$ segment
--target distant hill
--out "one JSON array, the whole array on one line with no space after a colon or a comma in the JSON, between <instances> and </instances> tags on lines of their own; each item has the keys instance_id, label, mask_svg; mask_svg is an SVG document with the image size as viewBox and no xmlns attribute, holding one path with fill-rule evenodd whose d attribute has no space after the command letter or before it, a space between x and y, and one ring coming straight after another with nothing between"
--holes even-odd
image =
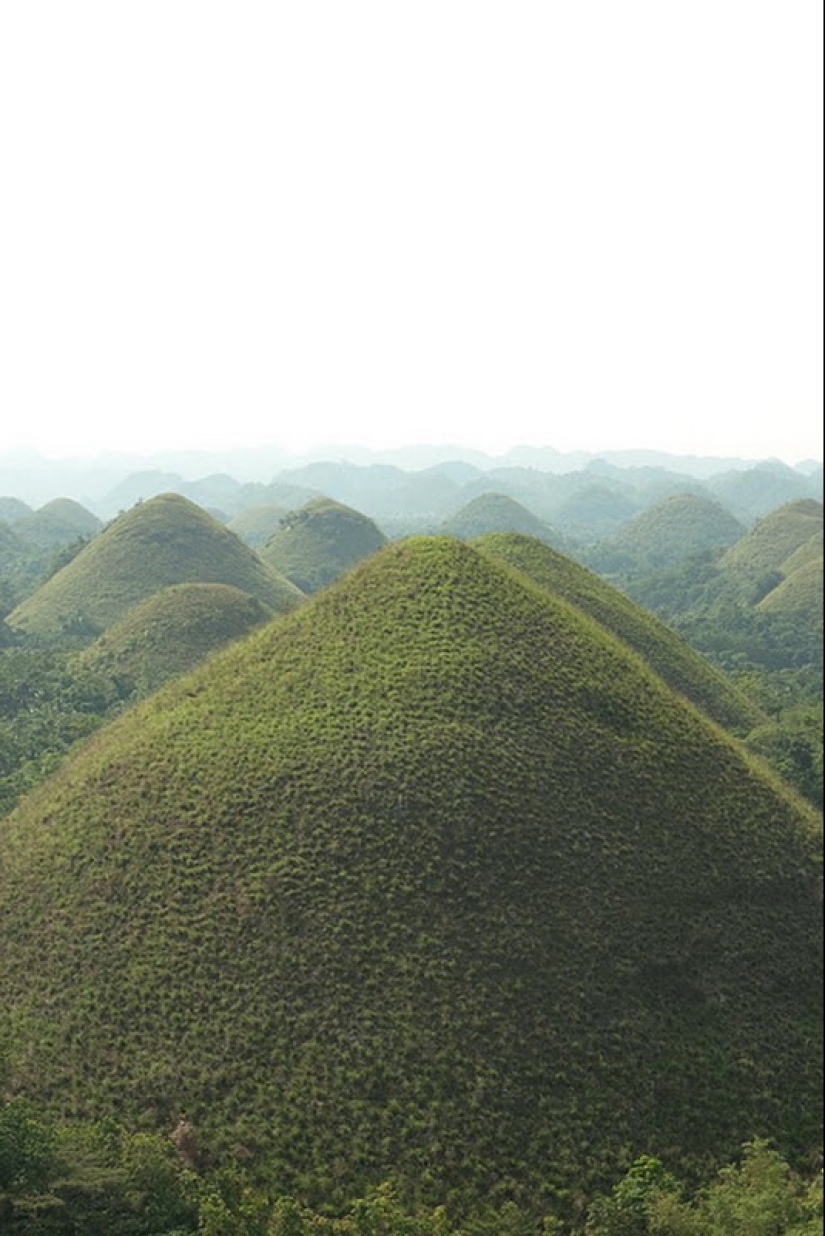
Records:
<instances>
[{"instance_id":1,"label":"distant hill","mask_svg":"<svg viewBox=\"0 0 825 1236\"><path fill-rule=\"evenodd\" d=\"M612 541L613 548L633 561L650 569L673 565L703 551L731 545L745 535L746 527L717 501L695 493L685 493L668 497L639 513L618 531Z\"/></svg>"},{"instance_id":2,"label":"distant hill","mask_svg":"<svg viewBox=\"0 0 825 1236\"><path fill-rule=\"evenodd\" d=\"M0 521L0 572L5 572L25 557L28 551L26 546L17 533L9 524Z\"/></svg>"},{"instance_id":3,"label":"distant hill","mask_svg":"<svg viewBox=\"0 0 825 1236\"><path fill-rule=\"evenodd\" d=\"M639 508L637 503L630 497L621 485L601 481L594 479L582 484L556 507L553 520L561 530L585 540L599 540L616 533L618 529L636 514Z\"/></svg>"},{"instance_id":4,"label":"distant hill","mask_svg":"<svg viewBox=\"0 0 825 1236\"><path fill-rule=\"evenodd\" d=\"M0 1014L16 1091L60 1115L111 1116L142 1129L170 1130L185 1112L208 1159L225 1152L252 1162L285 1190L349 1200L370 1184L391 1178L423 1197L463 1204L502 1193L539 1208L548 1188L590 1190L642 1151L709 1170L750 1135L767 1134L805 1154L820 1138L821 939L813 857L816 819L602 627L511 568L455 540L428 539L391 546L282 621L267 625L122 716L0 824Z\"/></svg>"},{"instance_id":5,"label":"distant hill","mask_svg":"<svg viewBox=\"0 0 825 1236\"><path fill-rule=\"evenodd\" d=\"M22 632L49 638L72 635L89 642L141 600L172 584L191 582L230 584L252 595L275 612L291 608L301 601L301 592L258 559L254 552L199 507L179 495L165 494L140 504L118 518L62 569L8 615L8 625Z\"/></svg>"},{"instance_id":6,"label":"distant hill","mask_svg":"<svg viewBox=\"0 0 825 1236\"><path fill-rule=\"evenodd\" d=\"M748 522L766 515L783 505L808 498L821 498L821 479L814 474L806 475L774 460L749 469L726 472L709 480L706 485L716 497L736 515Z\"/></svg>"},{"instance_id":7,"label":"distant hill","mask_svg":"<svg viewBox=\"0 0 825 1236\"><path fill-rule=\"evenodd\" d=\"M79 539L88 539L96 535L103 527L102 521L78 502L68 498L60 498L49 502L42 507L20 519L16 524L16 531L31 544L40 549L55 549L66 546Z\"/></svg>"},{"instance_id":8,"label":"distant hill","mask_svg":"<svg viewBox=\"0 0 825 1236\"><path fill-rule=\"evenodd\" d=\"M26 503L14 497L0 497L0 523L11 525L33 513L31 507Z\"/></svg>"},{"instance_id":9,"label":"distant hill","mask_svg":"<svg viewBox=\"0 0 825 1236\"><path fill-rule=\"evenodd\" d=\"M259 548L264 545L274 533L278 531L282 520L289 512L289 508L283 505L271 503L247 508L234 517L226 526L247 544L254 548Z\"/></svg>"},{"instance_id":10,"label":"distant hill","mask_svg":"<svg viewBox=\"0 0 825 1236\"><path fill-rule=\"evenodd\" d=\"M506 532L521 533L557 547L569 544L567 539L517 501L501 493L485 493L475 498L443 522L440 529L441 534L456 537L463 540L471 540L486 534Z\"/></svg>"},{"instance_id":11,"label":"distant hill","mask_svg":"<svg viewBox=\"0 0 825 1236\"><path fill-rule=\"evenodd\" d=\"M744 733L765 720L760 710L722 674L663 623L589 570L532 539L521 536L501 535L484 537L474 543L478 550L510 564L555 595L571 603L640 655L667 684L723 726Z\"/></svg>"},{"instance_id":12,"label":"distant hill","mask_svg":"<svg viewBox=\"0 0 825 1236\"><path fill-rule=\"evenodd\" d=\"M145 694L191 669L213 652L247 633L272 617L272 611L255 597L229 585L190 583L165 587L138 604L78 656L77 663L80 668L99 672L118 681L122 692Z\"/></svg>"},{"instance_id":13,"label":"distant hill","mask_svg":"<svg viewBox=\"0 0 825 1236\"><path fill-rule=\"evenodd\" d=\"M822 622L823 604L823 557L821 556L798 567L788 575L759 602L758 608L761 612L808 618L812 622Z\"/></svg>"},{"instance_id":14,"label":"distant hill","mask_svg":"<svg viewBox=\"0 0 825 1236\"><path fill-rule=\"evenodd\" d=\"M730 548L720 561L720 567L731 574L752 578L762 576L771 571L781 571L784 563L812 538L821 534L823 525L823 506L816 501L809 499L786 504L759 520L749 532Z\"/></svg>"},{"instance_id":15,"label":"distant hill","mask_svg":"<svg viewBox=\"0 0 825 1236\"><path fill-rule=\"evenodd\" d=\"M373 521L359 512L330 499L316 499L297 511L291 512L284 517L278 529L260 550L260 558L308 594L315 592L331 583L356 563L378 551L386 542L386 538Z\"/></svg>"}]
</instances>

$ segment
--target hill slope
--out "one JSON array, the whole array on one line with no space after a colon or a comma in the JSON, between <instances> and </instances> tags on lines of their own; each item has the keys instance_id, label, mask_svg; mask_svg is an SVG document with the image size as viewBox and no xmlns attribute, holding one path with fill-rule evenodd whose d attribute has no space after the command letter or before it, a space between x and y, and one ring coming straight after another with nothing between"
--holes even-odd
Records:
<instances>
[{"instance_id":1,"label":"hill slope","mask_svg":"<svg viewBox=\"0 0 825 1236\"><path fill-rule=\"evenodd\" d=\"M226 526L247 544L254 548L261 548L279 528L282 520L289 512L288 508L282 505L272 503L246 508L231 519Z\"/></svg>"},{"instance_id":2,"label":"hill slope","mask_svg":"<svg viewBox=\"0 0 825 1236\"><path fill-rule=\"evenodd\" d=\"M731 574L752 578L782 569L784 563L809 540L821 533L823 525L823 506L811 498L786 504L758 521L750 531L727 551L720 561L720 566Z\"/></svg>"},{"instance_id":3,"label":"hill slope","mask_svg":"<svg viewBox=\"0 0 825 1236\"><path fill-rule=\"evenodd\" d=\"M720 724L735 731L746 732L765 719L758 708L722 674L663 623L589 570L530 538L512 535L482 537L475 544L480 551L500 559L522 571L538 584L571 603L640 654L654 671L673 689L690 700Z\"/></svg>"},{"instance_id":4,"label":"hill slope","mask_svg":"<svg viewBox=\"0 0 825 1236\"><path fill-rule=\"evenodd\" d=\"M378 551L386 542L386 538L373 521L361 513L330 499L320 498L312 501L302 508L285 516L279 528L260 551L261 558L306 593L313 593L331 583L356 563Z\"/></svg>"},{"instance_id":5,"label":"hill slope","mask_svg":"<svg viewBox=\"0 0 825 1236\"><path fill-rule=\"evenodd\" d=\"M643 562L651 568L674 564L703 551L733 544L745 534L745 527L718 502L695 493L684 493L668 497L637 515L620 529L613 541L613 545Z\"/></svg>"},{"instance_id":6,"label":"hill slope","mask_svg":"<svg viewBox=\"0 0 825 1236\"><path fill-rule=\"evenodd\" d=\"M191 669L217 649L246 634L254 627L272 617L272 611L256 598L231 586L222 584L181 584L162 589L134 607L78 657L78 667L116 678L125 688L144 694L154 690L167 681Z\"/></svg>"},{"instance_id":7,"label":"hill slope","mask_svg":"<svg viewBox=\"0 0 825 1236\"><path fill-rule=\"evenodd\" d=\"M16 530L32 544L42 549L57 548L68 545L81 538L86 539L97 535L103 527L102 520L73 499L63 498L53 500L37 510L20 519Z\"/></svg>"},{"instance_id":8,"label":"hill slope","mask_svg":"<svg viewBox=\"0 0 825 1236\"><path fill-rule=\"evenodd\" d=\"M589 1183L640 1150L706 1163L759 1131L800 1148L819 1136L819 928L805 811L589 618L466 545L435 539L393 546L282 622L269 625L122 717L0 825L0 988L16 1088L61 1108L170 1128L186 1111L205 1146L266 1155L278 1186L349 1197L367 1181L394 1177L463 1201L501 1189L540 1204L538 1180L560 1189Z\"/></svg>"},{"instance_id":9,"label":"hill slope","mask_svg":"<svg viewBox=\"0 0 825 1236\"><path fill-rule=\"evenodd\" d=\"M798 567L764 597L757 607L763 613L780 614L809 621L813 624L822 622L823 602L823 556Z\"/></svg>"},{"instance_id":10,"label":"hill slope","mask_svg":"<svg viewBox=\"0 0 825 1236\"><path fill-rule=\"evenodd\" d=\"M442 534L468 540L492 533L519 533L533 537L547 544L559 545L566 540L545 522L513 498L501 493L484 493L475 498L443 522L440 529Z\"/></svg>"},{"instance_id":11,"label":"hill slope","mask_svg":"<svg viewBox=\"0 0 825 1236\"><path fill-rule=\"evenodd\" d=\"M276 612L294 607L302 599L299 590L265 566L247 546L196 505L176 494L165 494L142 503L115 520L68 564L14 610L7 620L11 628L49 638L73 632L89 641L124 615L133 605L169 585L188 582L225 583L247 592Z\"/></svg>"}]
</instances>

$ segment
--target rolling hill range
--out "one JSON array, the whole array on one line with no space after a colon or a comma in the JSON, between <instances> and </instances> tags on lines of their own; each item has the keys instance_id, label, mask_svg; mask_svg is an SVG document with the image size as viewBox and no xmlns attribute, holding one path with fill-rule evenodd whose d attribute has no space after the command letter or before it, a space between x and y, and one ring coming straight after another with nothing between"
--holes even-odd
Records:
<instances>
[{"instance_id":1,"label":"rolling hill range","mask_svg":"<svg viewBox=\"0 0 825 1236\"><path fill-rule=\"evenodd\" d=\"M272 611L255 597L226 584L178 584L162 589L134 607L78 656L78 667L118 680L122 690L146 694L194 667L214 651L239 638L272 616Z\"/></svg>"},{"instance_id":2,"label":"rolling hill range","mask_svg":"<svg viewBox=\"0 0 825 1236\"><path fill-rule=\"evenodd\" d=\"M284 516L278 529L259 551L262 560L291 581L306 594L311 594L333 582L359 561L377 552L387 541L372 519L332 499L321 498L313 500L300 509Z\"/></svg>"},{"instance_id":3,"label":"rolling hill range","mask_svg":"<svg viewBox=\"0 0 825 1236\"><path fill-rule=\"evenodd\" d=\"M766 719L759 709L720 672L663 623L586 568L528 537L504 534L482 537L474 543L478 550L510 564L555 595L563 598L599 623L642 657L672 689L691 701L721 725L743 734Z\"/></svg>"},{"instance_id":4,"label":"rolling hill range","mask_svg":"<svg viewBox=\"0 0 825 1236\"><path fill-rule=\"evenodd\" d=\"M299 590L260 561L254 552L203 510L179 495L165 494L140 504L118 518L62 569L22 603L6 618L9 626L21 632L47 638L65 637L73 633L88 643L140 601L172 584L192 582L229 584L252 595L275 612L292 608L303 599Z\"/></svg>"},{"instance_id":5,"label":"rolling hill range","mask_svg":"<svg viewBox=\"0 0 825 1236\"><path fill-rule=\"evenodd\" d=\"M281 622L269 624L118 719L0 825L0 1022L10 1046L13 1088L65 1114L111 1114L142 1127L170 1129L185 1112L206 1152L264 1160L271 1179L303 1196L352 1197L369 1182L393 1178L441 1201L503 1194L539 1204L550 1190L586 1187L642 1150L704 1168L754 1134L769 1133L799 1152L816 1143L821 1131L819 923L812 856L816 819L593 620L506 565L459 542L434 538L389 547Z\"/></svg>"}]
</instances>

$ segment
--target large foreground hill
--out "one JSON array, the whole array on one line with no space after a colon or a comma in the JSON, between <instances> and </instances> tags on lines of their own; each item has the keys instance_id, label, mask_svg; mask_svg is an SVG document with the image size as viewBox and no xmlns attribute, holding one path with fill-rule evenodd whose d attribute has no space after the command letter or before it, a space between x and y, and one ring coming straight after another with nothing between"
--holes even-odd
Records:
<instances>
[{"instance_id":1,"label":"large foreground hill","mask_svg":"<svg viewBox=\"0 0 825 1236\"><path fill-rule=\"evenodd\" d=\"M469 1197L500 1188L524 1198L593 1181L642 1150L705 1168L753 1134L768 1133L792 1150L806 1150L819 1139L819 928L812 857L813 817L597 623L502 563L454 541L424 539L390 547L291 616L278 619L119 719L0 825L0 992L16 1088L67 1114L115 1113L131 1122L169 1129L183 1112L193 1121L203 1148L265 1157L279 1186L351 1193L369 1181L396 1175L429 1193Z\"/></svg>"}]
</instances>

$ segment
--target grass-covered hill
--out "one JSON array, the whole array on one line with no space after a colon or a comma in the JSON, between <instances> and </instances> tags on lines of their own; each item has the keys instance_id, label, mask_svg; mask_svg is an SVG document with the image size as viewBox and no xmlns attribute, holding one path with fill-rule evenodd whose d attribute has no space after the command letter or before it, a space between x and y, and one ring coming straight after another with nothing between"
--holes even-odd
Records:
<instances>
[{"instance_id":1,"label":"grass-covered hill","mask_svg":"<svg viewBox=\"0 0 825 1236\"><path fill-rule=\"evenodd\" d=\"M134 607L78 656L78 668L118 680L122 691L145 694L194 667L217 649L239 638L272 616L272 611L255 597L226 584L179 584L162 589Z\"/></svg>"},{"instance_id":2,"label":"grass-covered hill","mask_svg":"<svg viewBox=\"0 0 825 1236\"><path fill-rule=\"evenodd\" d=\"M26 546L12 526L0 520L0 573L9 570L25 557L27 552Z\"/></svg>"},{"instance_id":3,"label":"grass-covered hill","mask_svg":"<svg viewBox=\"0 0 825 1236\"><path fill-rule=\"evenodd\" d=\"M811 539L821 534L823 525L823 506L812 498L786 504L758 521L751 530L727 551L720 561L721 568L735 576L755 579L774 571L781 571L785 562Z\"/></svg>"},{"instance_id":4,"label":"grass-covered hill","mask_svg":"<svg viewBox=\"0 0 825 1236\"><path fill-rule=\"evenodd\" d=\"M68 497L53 500L18 521L17 530L28 542L40 549L56 549L81 539L88 539L96 535L103 527L102 521L94 514L79 503Z\"/></svg>"},{"instance_id":5,"label":"grass-covered hill","mask_svg":"<svg viewBox=\"0 0 825 1236\"><path fill-rule=\"evenodd\" d=\"M758 608L762 613L782 614L821 623L823 610L823 557L821 556L795 569L760 601Z\"/></svg>"},{"instance_id":6,"label":"grass-covered hill","mask_svg":"<svg viewBox=\"0 0 825 1236\"><path fill-rule=\"evenodd\" d=\"M581 479L579 486L559 503L553 514L554 524L566 533L585 541L597 541L615 534L619 528L635 515L639 508L638 504L618 483L593 479L586 476Z\"/></svg>"},{"instance_id":7,"label":"grass-covered hill","mask_svg":"<svg viewBox=\"0 0 825 1236\"><path fill-rule=\"evenodd\" d=\"M441 524L442 534L465 540L471 540L487 534L514 532L536 538L546 544L558 546L566 543L566 539L549 525L520 503L507 495L499 493L484 493L473 499Z\"/></svg>"},{"instance_id":8,"label":"grass-covered hill","mask_svg":"<svg viewBox=\"0 0 825 1236\"><path fill-rule=\"evenodd\" d=\"M126 614L131 607L169 585L189 582L226 583L250 594L274 611L290 609L301 601L301 592L260 560L253 551L199 507L177 494L164 494L140 504L113 521L68 564L16 608L7 619L9 625L20 632L46 638L64 638L72 634L89 641Z\"/></svg>"},{"instance_id":9,"label":"grass-covered hill","mask_svg":"<svg viewBox=\"0 0 825 1236\"><path fill-rule=\"evenodd\" d=\"M768 1133L798 1152L820 1137L818 913L811 856L813 818L715 728L592 620L508 566L459 542L436 538L393 545L283 620L266 626L126 713L0 824L0 1017L10 1049L13 1089L65 1114L113 1113L134 1126L172 1129L182 1112L193 1122L203 1156L225 1151L266 1163L267 1179L308 1199L350 1199L371 1182L395 1177L425 1199L515 1198L540 1208L573 1186L587 1189L642 1151L705 1169L753 1134Z\"/></svg>"},{"instance_id":10,"label":"grass-covered hill","mask_svg":"<svg viewBox=\"0 0 825 1236\"><path fill-rule=\"evenodd\" d=\"M480 551L500 559L528 575L534 582L563 598L595 620L643 657L648 664L673 689L691 701L723 726L744 733L765 720L763 714L730 680L663 623L588 569L530 538L517 535L494 535L479 539L475 544Z\"/></svg>"},{"instance_id":11,"label":"grass-covered hill","mask_svg":"<svg viewBox=\"0 0 825 1236\"><path fill-rule=\"evenodd\" d=\"M613 549L648 569L672 565L701 552L731 545L745 535L746 529L728 510L715 500L696 493L684 493L667 497L637 515L620 529L613 540Z\"/></svg>"},{"instance_id":12,"label":"grass-covered hill","mask_svg":"<svg viewBox=\"0 0 825 1236\"><path fill-rule=\"evenodd\" d=\"M270 503L245 509L230 520L226 526L252 548L261 548L279 528L282 520L289 512L289 508L279 504Z\"/></svg>"},{"instance_id":13,"label":"grass-covered hill","mask_svg":"<svg viewBox=\"0 0 825 1236\"><path fill-rule=\"evenodd\" d=\"M374 554L386 544L386 539L372 519L332 499L320 498L311 501L299 510L288 513L282 520L280 526L259 552L262 559L307 594L313 593L333 582L358 562Z\"/></svg>"}]
</instances>

